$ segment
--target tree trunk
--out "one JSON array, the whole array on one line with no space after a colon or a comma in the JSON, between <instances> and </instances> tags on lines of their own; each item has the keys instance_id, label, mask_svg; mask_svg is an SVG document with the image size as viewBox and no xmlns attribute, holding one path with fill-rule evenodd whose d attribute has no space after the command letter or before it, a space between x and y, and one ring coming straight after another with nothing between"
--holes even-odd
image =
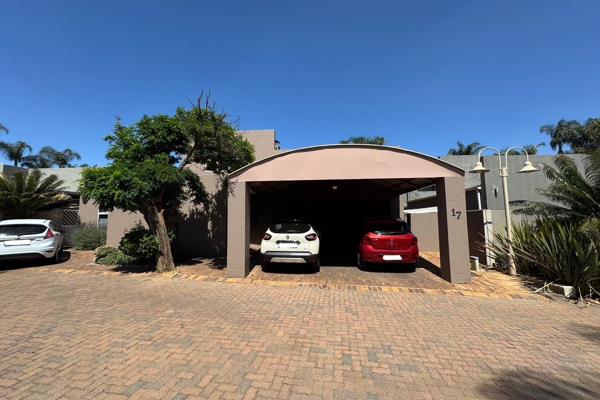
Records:
<instances>
[{"instance_id":1,"label":"tree trunk","mask_svg":"<svg viewBox=\"0 0 600 400\"><path fill-rule=\"evenodd\" d=\"M173 271L176 269L171 249L170 239L166 225L164 214L164 210L160 210L155 207L151 207L148 211L145 217L150 229L158 237L159 247L157 257L157 264L156 268L157 272L166 272Z\"/></svg>"}]
</instances>

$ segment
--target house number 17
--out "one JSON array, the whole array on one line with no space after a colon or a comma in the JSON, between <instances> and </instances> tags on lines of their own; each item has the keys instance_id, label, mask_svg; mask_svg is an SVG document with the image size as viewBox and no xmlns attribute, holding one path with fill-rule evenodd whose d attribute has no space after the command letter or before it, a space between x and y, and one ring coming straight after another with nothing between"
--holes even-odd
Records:
<instances>
[{"instance_id":1,"label":"house number 17","mask_svg":"<svg viewBox=\"0 0 600 400\"><path fill-rule=\"evenodd\" d=\"M455 210L454 208L450 211L452 211L452 217L454 217L458 220L459 220L462 213L463 212L459 210Z\"/></svg>"}]
</instances>

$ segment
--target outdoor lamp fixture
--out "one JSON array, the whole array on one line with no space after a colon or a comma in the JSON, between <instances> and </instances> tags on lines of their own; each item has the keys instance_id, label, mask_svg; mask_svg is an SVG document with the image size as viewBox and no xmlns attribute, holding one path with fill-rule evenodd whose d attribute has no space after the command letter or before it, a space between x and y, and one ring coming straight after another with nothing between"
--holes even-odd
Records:
<instances>
[{"instance_id":1,"label":"outdoor lamp fixture","mask_svg":"<svg viewBox=\"0 0 600 400\"><path fill-rule=\"evenodd\" d=\"M514 255L512 235L512 223L510 213L508 187L508 156L511 150L516 149L521 149L526 157L526 161L523 167L517 172L520 173L527 173L539 171L529 160L529 156L527 152L523 147L518 146L514 146L507 149L504 154L505 158L503 166L502 159L502 155L500 151L493 147L485 147L480 150L478 154L478 160L474 167L468 172L475 173L484 173L489 172L489 169L485 168L480 160L484 150L491 150L498 155L499 167L499 175L502 179L504 203L504 208L506 223L508 251L509 275L513 276L516 275L516 266L514 260Z\"/></svg>"}]
</instances>

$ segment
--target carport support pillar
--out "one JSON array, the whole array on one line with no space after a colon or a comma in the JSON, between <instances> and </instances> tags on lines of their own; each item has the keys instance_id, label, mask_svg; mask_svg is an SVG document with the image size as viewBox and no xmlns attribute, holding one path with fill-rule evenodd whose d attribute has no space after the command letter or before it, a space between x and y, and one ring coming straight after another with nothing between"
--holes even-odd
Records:
<instances>
[{"instance_id":1,"label":"carport support pillar","mask_svg":"<svg viewBox=\"0 0 600 400\"><path fill-rule=\"evenodd\" d=\"M453 283L464 283L469 282L470 278L468 234L464 181L463 177L439 178L436 183L438 216L439 242L442 278Z\"/></svg>"},{"instance_id":2,"label":"carport support pillar","mask_svg":"<svg viewBox=\"0 0 600 400\"><path fill-rule=\"evenodd\" d=\"M250 273L250 259L249 255L250 235L250 203L249 188L247 182L231 182L230 191L228 196L227 229L227 261L228 277L244 278Z\"/></svg>"}]
</instances>

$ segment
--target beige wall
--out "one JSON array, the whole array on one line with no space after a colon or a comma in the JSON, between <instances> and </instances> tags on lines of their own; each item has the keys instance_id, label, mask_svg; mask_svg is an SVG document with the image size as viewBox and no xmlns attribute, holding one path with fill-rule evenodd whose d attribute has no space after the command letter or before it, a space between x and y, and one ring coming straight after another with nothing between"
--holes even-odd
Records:
<instances>
[{"instance_id":1,"label":"beige wall","mask_svg":"<svg viewBox=\"0 0 600 400\"><path fill-rule=\"evenodd\" d=\"M98 221L98 212L99 212L98 208L92 201L84 202L82 198L80 198L79 207L79 219L82 224L91 224L96 225Z\"/></svg>"},{"instance_id":2,"label":"beige wall","mask_svg":"<svg viewBox=\"0 0 600 400\"><path fill-rule=\"evenodd\" d=\"M275 149L276 131L271 129L269 130L254 130L240 131L249 142L253 145L255 153L255 160L259 160L273 155L278 153L281 151Z\"/></svg>"},{"instance_id":3,"label":"beige wall","mask_svg":"<svg viewBox=\"0 0 600 400\"><path fill-rule=\"evenodd\" d=\"M411 226L411 230L418 240L419 251L439 251L438 217L436 212L430 212L432 213L414 214L409 214L408 220Z\"/></svg>"}]
</instances>

